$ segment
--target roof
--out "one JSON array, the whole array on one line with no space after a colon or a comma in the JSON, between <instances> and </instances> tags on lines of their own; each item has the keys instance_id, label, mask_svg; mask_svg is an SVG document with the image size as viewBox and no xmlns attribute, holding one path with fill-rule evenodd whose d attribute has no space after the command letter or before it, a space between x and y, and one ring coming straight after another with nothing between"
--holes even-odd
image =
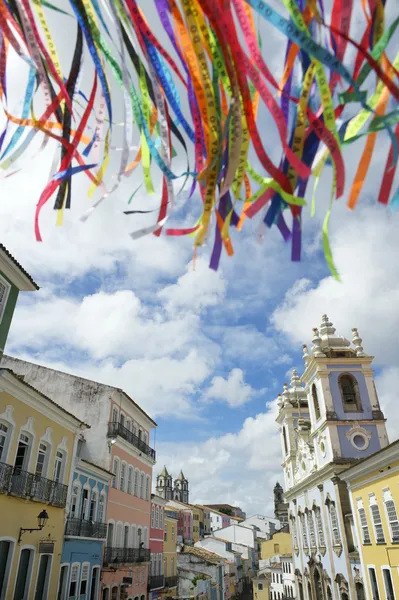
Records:
<instances>
[{"instance_id":1,"label":"roof","mask_svg":"<svg viewBox=\"0 0 399 600\"><path fill-rule=\"evenodd\" d=\"M50 403L55 406L59 409L64 413L73 418L79 423L87 428L91 428L90 425L82 421L72 413L71 413L55 402L50 398L35 388L24 380L23 376L18 375L8 368L0 368L0 377L4 372L9 374L24 385L32 390Z\"/></svg>"},{"instance_id":2,"label":"roof","mask_svg":"<svg viewBox=\"0 0 399 600\"><path fill-rule=\"evenodd\" d=\"M191 546L183 546L181 553L186 554L190 554L196 556L205 560L213 564L220 564L221 560L221 557L214 553L209 551L202 548Z\"/></svg>"},{"instance_id":3,"label":"roof","mask_svg":"<svg viewBox=\"0 0 399 600\"><path fill-rule=\"evenodd\" d=\"M188 481L185 478L183 473L182 470L181 470L179 474L177 479L181 481Z\"/></svg>"},{"instance_id":4,"label":"roof","mask_svg":"<svg viewBox=\"0 0 399 600\"><path fill-rule=\"evenodd\" d=\"M32 285L34 289L38 290L40 289L38 285L33 279L15 258L7 249L4 245L0 243L0 257L3 252L5 255L13 264L20 272L20 273L24 278L28 280L28 282Z\"/></svg>"},{"instance_id":5,"label":"roof","mask_svg":"<svg viewBox=\"0 0 399 600\"><path fill-rule=\"evenodd\" d=\"M43 369L45 369L58 372L80 380L85 381L109 388L117 391L122 394L156 427L157 423L128 395L123 389L110 385L79 376L63 371L35 363L31 361L26 361L7 355L3 355L4 359L8 358L15 361L24 362L29 364L33 364Z\"/></svg>"},{"instance_id":6,"label":"roof","mask_svg":"<svg viewBox=\"0 0 399 600\"><path fill-rule=\"evenodd\" d=\"M160 474L158 475L164 477L169 477L169 474L165 465L164 466Z\"/></svg>"}]
</instances>

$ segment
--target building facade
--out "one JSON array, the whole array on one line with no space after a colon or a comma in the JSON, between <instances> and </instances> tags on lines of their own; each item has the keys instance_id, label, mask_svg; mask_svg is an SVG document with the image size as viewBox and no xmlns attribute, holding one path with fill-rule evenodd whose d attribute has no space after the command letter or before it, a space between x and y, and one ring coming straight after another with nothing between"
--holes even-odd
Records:
<instances>
[{"instance_id":1,"label":"building facade","mask_svg":"<svg viewBox=\"0 0 399 600\"><path fill-rule=\"evenodd\" d=\"M210 509L210 525L211 533L218 530L230 526L231 520L229 516L214 509Z\"/></svg>"},{"instance_id":2,"label":"building facade","mask_svg":"<svg viewBox=\"0 0 399 600\"><path fill-rule=\"evenodd\" d=\"M149 539L150 526L152 469L155 462L155 452L150 445L150 432L157 424L122 390L14 358L3 356L3 362L41 391L56 397L61 405L75 414L81 419L91 424L91 428L86 432L85 458L114 474L108 497L106 517L108 527L101 586L103 600L135 599L146 600L150 560Z\"/></svg>"},{"instance_id":3,"label":"building facade","mask_svg":"<svg viewBox=\"0 0 399 600\"><path fill-rule=\"evenodd\" d=\"M196 582L199 579L210 577L213 592L210 600L225 600L225 564L224 559L206 549L192 546L183 546L177 555L179 574L181 571L194 573Z\"/></svg>"},{"instance_id":4,"label":"building facade","mask_svg":"<svg viewBox=\"0 0 399 600\"><path fill-rule=\"evenodd\" d=\"M164 511L164 535L163 558L163 570L165 578L165 585L162 593L165 598L171 596L176 595L177 579L177 527L179 516L178 512L170 509L167 506Z\"/></svg>"},{"instance_id":5,"label":"building facade","mask_svg":"<svg viewBox=\"0 0 399 600\"><path fill-rule=\"evenodd\" d=\"M87 425L47 397L33 388L8 369L0 369L0 589L0 598L56 598L64 534L65 514L74 458L79 440Z\"/></svg>"},{"instance_id":6,"label":"building facade","mask_svg":"<svg viewBox=\"0 0 399 600\"><path fill-rule=\"evenodd\" d=\"M149 582L149 600L155 600L161 597L161 591L163 590L165 582L164 569L164 513L166 502L163 498L152 494L151 499L151 515L150 544L151 560Z\"/></svg>"},{"instance_id":7,"label":"building facade","mask_svg":"<svg viewBox=\"0 0 399 600\"><path fill-rule=\"evenodd\" d=\"M285 484L285 500L289 502L290 527L292 532L294 564L300 598L307 600L353 600L364 592L364 572L359 573L359 593L355 587L354 569L359 567L356 542L351 521L351 507L347 487L339 475L359 459L371 455L388 444L384 417L380 409L371 366L373 358L365 354L357 330L353 329L352 344L346 339L337 335L332 324L324 314L320 330L314 329L311 352L304 346L304 357L305 368L301 378L294 370L290 387L285 383L283 393L279 398L279 413L277 419L281 435Z\"/></svg>"},{"instance_id":8,"label":"building facade","mask_svg":"<svg viewBox=\"0 0 399 600\"><path fill-rule=\"evenodd\" d=\"M228 515L237 517L245 520L246 518L246 514L240 507L231 505L229 504L208 504L207 506L212 509L214 509L220 512L224 512Z\"/></svg>"},{"instance_id":9,"label":"building facade","mask_svg":"<svg viewBox=\"0 0 399 600\"><path fill-rule=\"evenodd\" d=\"M94 600L99 599L101 573L103 565L104 547L107 533L106 514L109 487L113 474L96 465L78 457L76 461L70 491L69 510L65 528L65 533L61 559L59 583L57 600L64 600L76 597Z\"/></svg>"},{"instance_id":10,"label":"building facade","mask_svg":"<svg viewBox=\"0 0 399 600\"><path fill-rule=\"evenodd\" d=\"M340 476L349 488L353 519L360 555L362 578L359 568L355 573L355 585L358 596L361 600L365 598L372 600L394 600L399 597L399 521L398 517L399 503L399 440L386 447L343 472ZM366 590L362 589L365 581Z\"/></svg>"}]
</instances>

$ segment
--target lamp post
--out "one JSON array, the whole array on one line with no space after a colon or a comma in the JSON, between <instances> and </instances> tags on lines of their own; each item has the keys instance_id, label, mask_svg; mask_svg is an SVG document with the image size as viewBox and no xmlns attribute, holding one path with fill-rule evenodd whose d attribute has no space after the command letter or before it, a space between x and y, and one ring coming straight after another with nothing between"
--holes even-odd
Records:
<instances>
[{"instance_id":1,"label":"lamp post","mask_svg":"<svg viewBox=\"0 0 399 600\"><path fill-rule=\"evenodd\" d=\"M23 533L27 532L27 531L31 532L36 531L41 531L45 526L49 517L47 512L44 508L40 513L37 518L38 522L38 527L36 528L20 528L20 531L18 541L18 545L21 541Z\"/></svg>"}]
</instances>

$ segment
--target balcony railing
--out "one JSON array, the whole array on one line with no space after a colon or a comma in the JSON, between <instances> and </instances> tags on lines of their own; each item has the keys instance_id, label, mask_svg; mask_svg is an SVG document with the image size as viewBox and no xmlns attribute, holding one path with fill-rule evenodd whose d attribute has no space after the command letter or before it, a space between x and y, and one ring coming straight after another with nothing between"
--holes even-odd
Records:
<instances>
[{"instance_id":1,"label":"balcony railing","mask_svg":"<svg viewBox=\"0 0 399 600\"><path fill-rule=\"evenodd\" d=\"M108 422L108 437L115 437L118 435L127 441L132 445L142 452L155 461L156 457L156 452L131 431L122 425L118 422Z\"/></svg>"},{"instance_id":2,"label":"balcony railing","mask_svg":"<svg viewBox=\"0 0 399 600\"><path fill-rule=\"evenodd\" d=\"M11 495L30 499L63 508L66 504L68 486L25 471L17 469L10 465L4 463L0 463L0 493L6 493Z\"/></svg>"},{"instance_id":3,"label":"balcony railing","mask_svg":"<svg viewBox=\"0 0 399 600\"><path fill-rule=\"evenodd\" d=\"M108 546L105 548L104 559L104 565L117 564L132 564L150 561L150 550L142 548L134 548L114 547Z\"/></svg>"},{"instance_id":4,"label":"balcony railing","mask_svg":"<svg viewBox=\"0 0 399 600\"><path fill-rule=\"evenodd\" d=\"M102 539L106 538L107 532L107 524L105 523L96 522L75 518L68 518L66 524L65 535L70 536L77 536Z\"/></svg>"},{"instance_id":5,"label":"balcony railing","mask_svg":"<svg viewBox=\"0 0 399 600\"><path fill-rule=\"evenodd\" d=\"M177 576L168 576L170 577L165 577L165 587L169 588L174 587L177 585Z\"/></svg>"},{"instance_id":6,"label":"balcony railing","mask_svg":"<svg viewBox=\"0 0 399 600\"><path fill-rule=\"evenodd\" d=\"M163 588L165 584L165 577L162 575L158 575L154 576L150 576L149 579L148 586L150 591L153 590Z\"/></svg>"}]
</instances>

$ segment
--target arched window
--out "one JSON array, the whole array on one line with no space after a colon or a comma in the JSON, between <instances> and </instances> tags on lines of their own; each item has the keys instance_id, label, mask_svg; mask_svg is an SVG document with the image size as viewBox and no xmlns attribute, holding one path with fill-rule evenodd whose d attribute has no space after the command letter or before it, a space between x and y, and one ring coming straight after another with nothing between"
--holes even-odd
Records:
<instances>
[{"instance_id":1,"label":"arched window","mask_svg":"<svg viewBox=\"0 0 399 600\"><path fill-rule=\"evenodd\" d=\"M120 487L121 491L125 491L126 481L126 469L127 467L126 462L122 461L121 465L120 478Z\"/></svg>"},{"instance_id":2,"label":"arched window","mask_svg":"<svg viewBox=\"0 0 399 600\"><path fill-rule=\"evenodd\" d=\"M157 505L155 515L155 528L159 528L159 508Z\"/></svg>"},{"instance_id":3,"label":"arched window","mask_svg":"<svg viewBox=\"0 0 399 600\"><path fill-rule=\"evenodd\" d=\"M133 468L134 467L130 466L128 468L128 473L127 492L128 494L132 494L133 490Z\"/></svg>"},{"instance_id":4,"label":"arched window","mask_svg":"<svg viewBox=\"0 0 399 600\"><path fill-rule=\"evenodd\" d=\"M316 594L316 600L324 600L324 596L322 587L322 583L320 573L318 569L316 568L314 572L314 586Z\"/></svg>"},{"instance_id":5,"label":"arched window","mask_svg":"<svg viewBox=\"0 0 399 600\"><path fill-rule=\"evenodd\" d=\"M119 458L115 457L114 456L113 466L113 470L114 476L112 480L112 486L113 488L117 488L118 487L119 473Z\"/></svg>"},{"instance_id":6,"label":"arched window","mask_svg":"<svg viewBox=\"0 0 399 600\"><path fill-rule=\"evenodd\" d=\"M135 548L137 547L136 538L136 527L135 525L131 525L131 529L130 546L131 548Z\"/></svg>"},{"instance_id":7,"label":"arched window","mask_svg":"<svg viewBox=\"0 0 399 600\"><path fill-rule=\"evenodd\" d=\"M316 422L320 417L321 415L320 411L320 407L317 392L316 386L313 382L312 389L312 397L315 414Z\"/></svg>"},{"instance_id":8,"label":"arched window","mask_svg":"<svg viewBox=\"0 0 399 600\"><path fill-rule=\"evenodd\" d=\"M384 493L384 500L386 511L388 518L389 525L391 536L391 542L396 543L399 539L399 522L395 504L394 500L390 491L386 490Z\"/></svg>"},{"instance_id":9,"label":"arched window","mask_svg":"<svg viewBox=\"0 0 399 600\"><path fill-rule=\"evenodd\" d=\"M155 506L156 505L152 504L151 509L151 527L154 528L155 526Z\"/></svg>"},{"instance_id":10,"label":"arched window","mask_svg":"<svg viewBox=\"0 0 399 600\"><path fill-rule=\"evenodd\" d=\"M77 518L79 514L81 486L77 480L73 481L72 489L70 507L70 513L69 513L71 518Z\"/></svg>"},{"instance_id":11,"label":"arched window","mask_svg":"<svg viewBox=\"0 0 399 600\"><path fill-rule=\"evenodd\" d=\"M141 472L140 483L140 498L144 499L144 474L145 473Z\"/></svg>"},{"instance_id":12,"label":"arched window","mask_svg":"<svg viewBox=\"0 0 399 600\"><path fill-rule=\"evenodd\" d=\"M112 410L112 422L116 424L117 423L119 422L119 412L117 408L115 406Z\"/></svg>"},{"instance_id":13,"label":"arched window","mask_svg":"<svg viewBox=\"0 0 399 600\"><path fill-rule=\"evenodd\" d=\"M44 443L45 442L40 442L36 462L35 470L35 474L38 478L47 476L47 472L49 459L50 450L48 444Z\"/></svg>"},{"instance_id":14,"label":"arched window","mask_svg":"<svg viewBox=\"0 0 399 600\"><path fill-rule=\"evenodd\" d=\"M316 521L317 530L319 547L325 548L326 544L325 545L325 540L322 521L320 508L319 507L315 507L314 509Z\"/></svg>"},{"instance_id":15,"label":"arched window","mask_svg":"<svg viewBox=\"0 0 399 600\"><path fill-rule=\"evenodd\" d=\"M123 527L122 523L119 522L117 525L116 530L116 547L121 548L119 547L123 547Z\"/></svg>"},{"instance_id":16,"label":"arched window","mask_svg":"<svg viewBox=\"0 0 399 600\"><path fill-rule=\"evenodd\" d=\"M105 511L106 495L104 491L102 491L99 498L98 514L97 518L98 522L104 522L105 516Z\"/></svg>"},{"instance_id":17,"label":"arched window","mask_svg":"<svg viewBox=\"0 0 399 600\"><path fill-rule=\"evenodd\" d=\"M339 528L338 519L336 508L334 502L330 502L329 505L329 509L330 515L331 525L333 536L333 542L334 546L338 546L341 545L341 541Z\"/></svg>"},{"instance_id":18,"label":"arched window","mask_svg":"<svg viewBox=\"0 0 399 600\"><path fill-rule=\"evenodd\" d=\"M66 457L65 453L61 450L57 450L54 465L53 480L58 483L63 483L64 479L64 475L66 462Z\"/></svg>"},{"instance_id":19,"label":"arched window","mask_svg":"<svg viewBox=\"0 0 399 600\"><path fill-rule=\"evenodd\" d=\"M147 474L146 479L145 497L145 498L148 502L150 499L150 478Z\"/></svg>"},{"instance_id":20,"label":"arched window","mask_svg":"<svg viewBox=\"0 0 399 600\"><path fill-rule=\"evenodd\" d=\"M344 373L339 376L338 382L342 400L344 412L361 412L362 409L359 390L358 383L355 377L348 373Z\"/></svg>"},{"instance_id":21,"label":"arched window","mask_svg":"<svg viewBox=\"0 0 399 600\"><path fill-rule=\"evenodd\" d=\"M288 452L288 448L286 432L286 428L284 426L283 429L283 433L284 451L286 455Z\"/></svg>"},{"instance_id":22,"label":"arched window","mask_svg":"<svg viewBox=\"0 0 399 600\"><path fill-rule=\"evenodd\" d=\"M134 487L134 494L135 496L139 496L139 477L140 475L138 470L136 468L135 472Z\"/></svg>"},{"instance_id":23,"label":"arched window","mask_svg":"<svg viewBox=\"0 0 399 600\"><path fill-rule=\"evenodd\" d=\"M12 430L12 426L7 422L0 422L0 462L6 463L7 461L9 447L11 436Z\"/></svg>"},{"instance_id":24,"label":"arched window","mask_svg":"<svg viewBox=\"0 0 399 600\"><path fill-rule=\"evenodd\" d=\"M316 539L315 528L314 524L313 513L312 511L308 511L307 514L307 521L310 540L310 546L311 550L316 549Z\"/></svg>"}]
</instances>

